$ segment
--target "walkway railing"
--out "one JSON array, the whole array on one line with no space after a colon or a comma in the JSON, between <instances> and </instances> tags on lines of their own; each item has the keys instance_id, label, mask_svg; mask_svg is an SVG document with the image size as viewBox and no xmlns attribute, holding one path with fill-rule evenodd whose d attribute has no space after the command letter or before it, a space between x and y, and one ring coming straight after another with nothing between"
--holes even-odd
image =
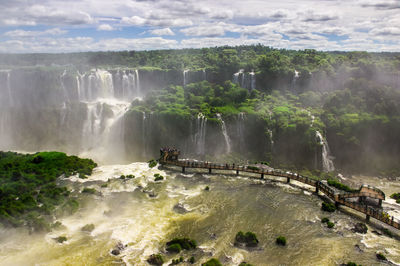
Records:
<instances>
[{"instance_id":1,"label":"walkway railing","mask_svg":"<svg viewBox=\"0 0 400 266\"><path fill-rule=\"evenodd\" d=\"M182 167L182 172L185 172L185 168L196 168L207 169L211 174L212 170L219 170L236 171L237 176L241 172L260 174L262 180L266 176L273 176L286 178L288 183L292 179L314 187L316 188L316 192L321 191L328 197L335 202L335 206L340 204L366 214L367 221L372 217L395 228L400 230L400 221L382 210L364 204L345 200L351 198L360 197L358 198L367 197L377 199L381 200L386 198L385 197L384 193L379 189L366 185L361 186L358 192L345 192L339 193L334 189L322 182L296 173L286 172L279 170L269 170L257 167L239 166L228 164L219 164L208 162L181 160L175 160L171 161L167 160L159 160L160 163L164 165L172 165Z\"/></svg>"}]
</instances>

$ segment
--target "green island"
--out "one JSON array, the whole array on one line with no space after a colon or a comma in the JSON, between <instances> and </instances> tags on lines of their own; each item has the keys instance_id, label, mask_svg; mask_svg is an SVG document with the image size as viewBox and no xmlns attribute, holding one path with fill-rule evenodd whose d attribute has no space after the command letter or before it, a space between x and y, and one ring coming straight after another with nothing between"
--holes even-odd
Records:
<instances>
[{"instance_id":1,"label":"green island","mask_svg":"<svg viewBox=\"0 0 400 266\"><path fill-rule=\"evenodd\" d=\"M97 166L91 159L81 159L75 156L68 156L64 153L58 152L40 152L33 154L22 154L11 152L0 152L0 220L4 225L13 226L28 226L32 231L49 230L52 222L52 216L56 211L61 214L64 212L71 213L77 210L79 203L72 197L70 197L70 191L65 187L57 185L57 178L68 178L69 176L78 174L80 178L84 178L92 173L93 168Z\"/></svg>"}]
</instances>

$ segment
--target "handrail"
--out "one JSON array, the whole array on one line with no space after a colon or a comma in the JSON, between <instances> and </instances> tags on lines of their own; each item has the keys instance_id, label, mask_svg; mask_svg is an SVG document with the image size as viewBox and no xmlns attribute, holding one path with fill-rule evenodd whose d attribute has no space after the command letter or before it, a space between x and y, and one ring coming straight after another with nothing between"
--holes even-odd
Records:
<instances>
[{"instance_id":1,"label":"handrail","mask_svg":"<svg viewBox=\"0 0 400 266\"><path fill-rule=\"evenodd\" d=\"M276 170L248 168L248 166L225 165L208 162L183 160L164 160L161 157L159 161L162 164L167 164L181 167L210 169L225 170L238 171L261 174L262 176L266 175L284 177L291 179L316 187L317 191L322 191L327 196L335 202L361 212L393 227L400 230L400 221L387 213L376 209L370 206L354 202L346 201L346 198L357 197L368 197L378 199L385 199L385 194L380 190L374 187L367 185L362 185L358 192L347 192L337 193L334 189L322 182L299 174L286 171ZM366 188L376 192L379 196L373 193L367 192L361 192L362 188Z\"/></svg>"}]
</instances>

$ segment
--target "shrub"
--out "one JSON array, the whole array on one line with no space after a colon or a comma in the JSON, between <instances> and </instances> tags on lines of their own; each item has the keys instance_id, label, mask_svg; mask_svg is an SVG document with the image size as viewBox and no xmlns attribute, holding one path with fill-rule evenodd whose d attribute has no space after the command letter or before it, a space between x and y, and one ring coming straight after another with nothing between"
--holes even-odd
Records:
<instances>
[{"instance_id":1,"label":"shrub","mask_svg":"<svg viewBox=\"0 0 400 266\"><path fill-rule=\"evenodd\" d=\"M260 168L255 166L247 166L247 169L258 171L256 170L260 170Z\"/></svg>"},{"instance_id":2,"label":"shrub","mask_svg":"<svg viewBox=\"0 0 400 266\"><path fill-rule=\"evenodd\" d=\"M222 266L222 265L219 260L218 260L214 258L213 258L208 261L202 264L202 266Z\"/></svg>"},{"instance_id":3,"label":"shrub","mask_svg":"<svg viewBox=\"0 0 400 266\"><path fill-rule=\"evenodd\" d=\"M332 222L328 221L327 224L327 225L328 228L332 228L336 225Z\"/></svg>"},{"instance_id":4,"label":"shrub","mask_svg":"<svg viewBox=\"0 0 400 266\"><path fill-rule=\"evenodd\" d=\"M323 219L322 217L321 223L328 223L330 221L329 218L325 217Z\"/></svg>"},{"instance_id":5,"label":"shrub","mask_svg":"<svg viewBox=\"0 0 400 266\"><path fill-rule=\"evenodd\" d=\"M108 185L107 183L104 184L103 185L102 183L101 188L105 188L109 186Z\"/></svg>"},{"instance_id":6,"label":"shrub","mask_svg":"<svg viewBox=\"0 0 400 266\"><path fill-rule=\"evenodd\" d=\"M154 168L157 164L157 161L153 159L154 160L150 160L148 163L148 165L150 168Z\"/></svg>"},{"instance_id":7,"label":"shrub","mask_svg":"<svg viewBox=\"0 0 400 266\"><path fill-rule=\"evenodd\" d=\"M336 209L335 205L333 203L329 203L323 202L321 208L323 211L330 212L334 212Z\"/></svg>"},{"instance_id":8,"label":"shrub","mask_svg":"<svg viewBox=\"0 0 400 266\"><path fill-rule=\"evenodd\" d=\"M209 186L206 186L205 189L207 191L211 190L210 189Z\"/></svg>"},{"instance_id":9,"label":"shrub","mask_svg":"<svg viewBox=\"0 0 400 266\"><path fill-rule=\"evenodd\" d=\"M157 173L155 175L154 173L155 181L155 182L163 180L165 178L163 176Z\"/></svg>"},{"instance_id":10,"label":"shrub","mask_svg":"<svg viewBox=\"0 0 400 266\"><path fill-rule=\"evenodd\" d=\"M357 266L357 264L353 262L348 262L344 265L349 266Z\"/></svg>"},{"instance_id":11,"label":"shrub","mask_svg":"<svg viewBox=\"0 0 400 266\"><path fill-rule=\"evenodd\" d=\"M183 260L183 257L179 257L179 259L173 259L172 261L172 265L176 265L182 262L183 262L184 258Z\"/></svg>"},{"instance_id":12,"label":"shrub","mask_svg":"<svg viewBox=\"0 0 400 266\"><path fill-rule=\"evenodd\" d=\"M238 265L241 266L252 266L254 265L244 262L242 262Z\"/></svg>"},{"instance_id":13,"label":"shrub","mask_svg":"<svg viewBox=\"0 0 400 266\"><path fill-rule=\"evenodd\" d=\"M87 224L81 228L81 231L88 232L92 232L95 228L94 224Z\"/></svg>"},{"instance_id":14,"label":"shrub","mask_svg":"<svg viewBox=\"0 0 400 266\"><path fill-rule=\"evenodd\" d=\"M147 260L148 263L152 265L162 265L164 262L164 257L163 259L162 255L158 254L152 254Z\"/></svg>"},{"instance_id":15,"label":"shrub","mask_svg":"<svg viewBox=\"0 0 400 266\"><path fill-rule=\"evenodd\" d=\"M285 246L286 244L286 238L284 236L280 236L276 239L276 243L279 245Z\"/></svg>"},{"instance_id":16,"label":"shrub","mask_svg":"<svg viewBox=\"0 0 400 266\"><path fill-rule=\"evenodd\" d=\"M387 260L386 256L381 253L377 253L376 256L378 260Z\"/></svg>"},{"instance_id":17,"label":"shrub","mask_svg":"<svg viewBox=\"0 0 400 266\"><path fill-rule=\"evenodd\" d=\"M400 192L398 193L394 193L389 197L396 200L399 200L400 198Z\"/></svg>"},{"instance_id":18,"label":"shrub","mask_svg":"<svg viewBox=\"0 0 400 266\"><path fill-rule=\"evenodd\" d=\"M382 229L382 232L386 235L392 238L393 236L392 232L386 228Z\"/></svg>"},{"instance_id":19,"label":"shrub","mask_svg":"<svg viewBox=\"0 0 400 266\"><path fill-rule=\"evenodd\" d=\"M331 186L332 186L340 190L342 190L348 192L354 192L358 190L352 189L346 185L343 184L337 181L332 179L328 179L328 185Z\"/></svg>"},{"instance_id":20,"label":"shrub","mask_svg":"<svg viewBox=\"0 0 400 266\"><path fill-rule=\"evenodd\" d=\"M194 264L195 262L195 258L192 256L191 258L190 256L189 263Z\"/></svg>"},{"instance_id":21,"label":"shrub","mask_svg":"<svg viewBox=\"0 0 400 266\"><path fill-rule=\"evenodd\" d=\"M93 188L84 188L82 191L82 193L95 194L97 191Z\"/></svg>"},{"instance_id":22,"label":"shrub","mask_svg":"<svg viewBox=\"0 0 400 266\"><path fill-rule=\"evenodd\" d=\"M241 231L237 233L235 237L235 244L244 244L248 247L253 247L257 246L259 242L256 236L253 232L246 232L245 234Z\"/></svg>"},{"instance_id":23,"label":"shrub","mask_svg":"<svg viewBox=\"0 0 400 266\"><path fill-rule=\"evenodd\" d=\"M188 238L174 238L174 239L166 243L167 247L167 251L168 249L168 247L173 246L171 245L178 244L181 248L182 249L189 250L194 249L198 246L197 245L196 241Z\"/></svg>"},{"instance_id":24,"label":"shrub","mask_svg":"<svg viewBox=\"0 0 400 266\"><path fill-rule=\"evenodd\" d=\"M125 179L126 178L125 175L121 175L120 178L121 179Z\"/></svg>"},{"instance_id":25,"label":"shrub","mask_svg":"<svg viewBox=\"0 0 400 266\"><path fill-rule=\"evenodd\" d=\"M133 175L126 175L127 180L128 179L132 179L136 177Z\"/></svg>"},{"instance_id":26,"label":"shrub","mask_svg":"<svg viewBox=\"0 0 400 266\"><path fill-rule=\"evenodd\" d=\"M171 253L180 253L182 249L183 248L179 245L181 244L176 243L174 244L170 244L172 245L167 246L166 250Z\"/></svg>"},{"instance_id":27,"label":"shrub","mask_svg":"<svg viewBox=\"0 0 400 266\"><path fill-rule=\"evenodd\" d=\"M63 236L60 236L54 239L59 243L62 243L66 241L67 241L67 237Z\"/></svg>"}]
</instances>

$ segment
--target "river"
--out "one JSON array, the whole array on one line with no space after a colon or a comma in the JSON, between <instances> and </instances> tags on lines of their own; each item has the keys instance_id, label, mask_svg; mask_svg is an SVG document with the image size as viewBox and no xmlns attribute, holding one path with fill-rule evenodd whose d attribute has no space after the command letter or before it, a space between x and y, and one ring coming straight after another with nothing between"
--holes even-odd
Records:
<instances>
[{"instance_id":1,"label":"river","mask_svg":"<svg viewBox=\"0 0 400 266\"><path fill-rule=\"evenodd\" d=\"M373 233L374 228L370 226L367 235L352 232L353 225L360 221L342 212L324 213L320 210L321 200L311 192L279 182L263 181L230 175L191 173L183 174L165 169L151 168L145 163L134 163L126 165L106 165L97 167L88 179L70 178L59 183L68 186L79 199L82 207L73 215L59 219L63 226L49 233L30 234L24 229L0 229L0 265L146 265L146 259L153 253L164 253L165 243L175 237L187 237L195 239L199 246L195 251L186 251L178 255L163 254L167 261L165 265L181 255L186 259L194 255L198 266L212 257L217 258L225 265L238 265L243 261L256 265L336 265L350 261L365 265L380 265L375 255L379 250L393 263L400 264L400 246L398 240ZM251 249L244 249L233 246L235 236L238 231L253 231L259 239L258 247ZM120 242L127 247L117 257L109 252ZM275 238L280 235L286 236L287 246L283 247L275 245ZM329 229L320 221L322 217L327 217L336 224L333 229ZM95 194L79 193L85 187L94 188L99 192ZM95 228L90 232L84 232L80 229L87 224L94 224ZM154 182L154 176L157 172L166 178L160 182ZM67 241L61 244L53 239L59 236L67 236ZM134 174L134 179L119 179L120 175ZM374 185L380 182L377 178L368 177L368 181ZM386 209L396 204L389 200L383 203ZM391 184L380 186L386 192L384 187L392 189ZM353 181L356 183L360 181L355 177ZM205 186L209 186L210 190L206 191Z\"/></svg>"}]
</instances>

